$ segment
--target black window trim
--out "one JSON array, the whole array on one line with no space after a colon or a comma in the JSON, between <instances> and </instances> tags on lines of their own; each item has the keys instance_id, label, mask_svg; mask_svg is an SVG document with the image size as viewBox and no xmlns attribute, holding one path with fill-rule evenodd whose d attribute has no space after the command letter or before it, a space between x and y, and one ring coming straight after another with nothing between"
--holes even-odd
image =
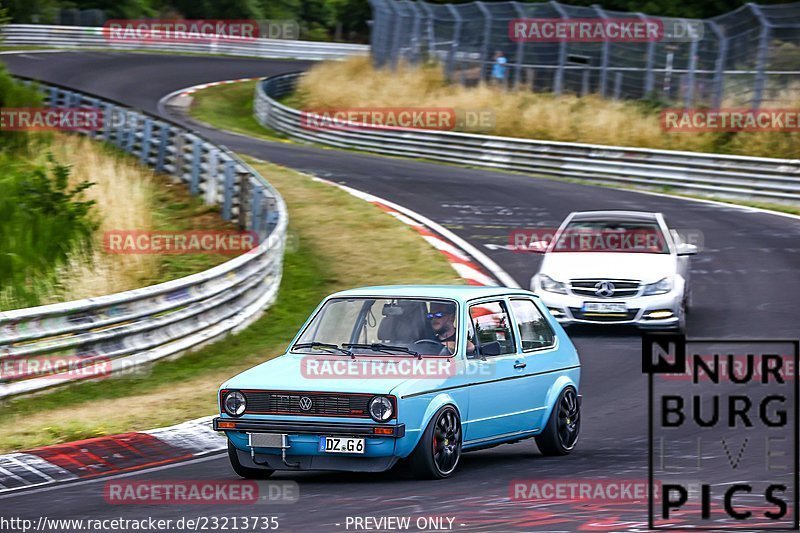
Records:
<instances>
[{"instance_id":1,"label":"black window trim","mask_svg":"<svg viewBox=\"0 0 800 533\"><path fill-rule=\"evenodd\" d=\"M509 320L513 320L513 314L512 314L507 296L503 295L499 295L467 302L466 310L467 314L466 318L473 324L470 311L472 307L489 303L500 303L504 308L507 316ZM509 331L512 337L512 343L514 348L513 352L499 354L497 355L485 355L479 352L477 359L492 359L511 356L519 353L519 345L517 341L517 336L515 331L516 326L509 322ZM476 340L477 338L477 330L476 333ZM479 341L478 346L481 346Z\"/></svg>"},{"instance_id":2,"label":"black window trim","mask_svg":"<svg viewBox=\"0 0 800 533\"><path fill-rule=\"evenodd\" d=\"M534 299L519 295L520 296L509 296L509 311L514 321L514 325L517 330L519 330L519 323L513 309L513 301L517 300L530 302L539 313L550 332L553 340L551 344L537 348L525 349L522 343L522 336L520 331L519 334L519 348L522 353L530 353L548 350L550 350L556 347L558 343L558 336L549 323L545 315L536 303Z\"/></svg>"}]
</instances>

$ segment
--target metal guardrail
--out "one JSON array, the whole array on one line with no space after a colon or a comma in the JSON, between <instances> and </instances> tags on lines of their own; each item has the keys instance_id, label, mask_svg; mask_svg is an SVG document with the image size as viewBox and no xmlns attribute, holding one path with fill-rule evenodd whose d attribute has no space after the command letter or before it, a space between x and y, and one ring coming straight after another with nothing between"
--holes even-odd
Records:
<instances>
[{"instance_id":1,"label":"metal guardrail","mask_svg":"<svg viewBox=\"0 0 800 533\"><path fill-rule=\"evenodd\" d=\"M111 295L0 313L0 365L7 368L44 369L58 364L69 371L44 375L25 371L0 373L0 397L34 391L82 378L103 376L195 348L240 330L256 319L275 300L282 275L283 254L287 223L287 213L282 197L258 173L224 147L215 145L177 124L155 118L112 102L51 85L40 85L46 93L49 107L102 108L104 112L103 130L80 132L111 143L157 171L164 172L187 185L193 194L200 195L207 204L219 206L222 217L236 223L240 229L255 232L261 242L257 248L204 272L161 284Z\"/></svg>"},{"instance_id":2,"label":"metal guardrail","mask_svg":"<svg viewBox=\"0 0 800 533\"><path fill-rule=\"evenodd\" d=\"M127 42L116 39L108 39L103 27L52 26L44 25L11 24L0 28L0 37L6 46L42 46L58 48L96 48L111 51L144 50L181 53L195 53L237 55L251 57L317 60L342 58L354 55L365 55L369 53L369 46L356 44L273 39L239 39L228 37L223 40L210 40L206 42L171 42L154 40L138 42L134 41Z\"/></svg>"},{"instance_id":3,"label":"metal guardrail","mask_svg":"<svg viewBox=\"0 0 800 533\"><path fill-rule=\"evenodd\" d=\"M275 100L294 91L301 72L269 77L258 84L255 92L254 115L261 124L300 140L357 150L515 171L558 178L576 179L625 186L665 189L686 193L709 195L722 198L743 199L800 204L800 160L777 159L546 141L442 131L398 129L368 129L362 125L351 128L321 129L304 126L302 111L290 108Z\"/></svg>"}]
</instances>

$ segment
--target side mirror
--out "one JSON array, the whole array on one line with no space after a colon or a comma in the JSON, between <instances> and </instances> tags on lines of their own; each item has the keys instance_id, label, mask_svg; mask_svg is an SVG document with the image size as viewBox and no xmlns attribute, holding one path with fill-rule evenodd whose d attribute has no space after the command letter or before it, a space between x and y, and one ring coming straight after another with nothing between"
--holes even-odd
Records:
<instances>
[{"instance_id":1,"label":"side mirror","mask_svg":"<svg viewBox=\"0 0 800 533\"><path fill-rule=\"evenodd\" d=\"M694 255L698 253L698 248L696 245L687 243L682 243L677 246L677 255L682 256L687 256Z\"/></svg>"},{"instance_id":2,"label":"side mirror","mask_svg":"<svg viewBox=\"0 0 800 533\"><path fill-rule=\"evenodd\" d=\"M527 250L534 253L545 253L550 245L550 241L533 241L529 246Z\"/></svg>"}]
</instances>

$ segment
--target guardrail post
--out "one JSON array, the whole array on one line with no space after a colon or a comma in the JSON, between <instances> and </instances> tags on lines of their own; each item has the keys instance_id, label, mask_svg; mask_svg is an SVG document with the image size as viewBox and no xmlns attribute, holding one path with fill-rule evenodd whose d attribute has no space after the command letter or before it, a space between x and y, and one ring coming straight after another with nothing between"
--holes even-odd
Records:
<instances>
[{"instance_id":1,"label":"guardrail post","mask_svg":"<svg viewBox=\"0 0 800 533\"><path fill-rule=\"evenodd\" d=\"M124 128L128 121L127 114L127 110L123 108L117 108L119 119L116 125L114 142L119 148L123 148L125 139L124 136Z\"/></svg>"},{"instance_id":2,"label":"guardrail post","mask_svg":"<svg viewBox=\"0 0 800 533\"><path fill-rule=\"evenodd\" d=\"M58 99L59 89L55 87L50 87L47 93L48 93L47 100L47 104L52 107L58 107Z\"/></svg>"},{"instance_id":3,"label":"guardrail post","mask_svg":"<svg viewBox=\"0 0 800 533\"><path fill-rule=\"evenodd\" d=\"M245 171L237 171L237 180L239 184L239 196L237 222L239 230L246 230L249 228L252 215L248 208L249 204L249 195L250 191L249 174Z\"/></svg>"},{"instance_id":4,"label":"guardrail post","mask_svg":"<svg viewBox=\"0 0 800 533\"><path fill-rule=\"evenodd\" d=\"M754 3L747 3L748 6L759 20L761 27L757 56L757 62L755 68L756 74L753 97L751 104L752 109L759 109L762 102L765 83L765 73L771 29L771 25L764 16L760 6Z\"/></svg>"},{"instance_id":5,"label":"guardrail post","mask_svg":"<svg viewBox=\"0 0 800 533\"><path fill-rule=\"evenodd\" d=\"M140 150L140 161L144 164L148 164L152 132L153 122L151 118L144 118L144 126Z\"/></svg>"},{"instance_id":6,"label":"guardrail post","mask_svg":"<svg viewBox=\"0 0 800 533\"><path fill-rule=\"evenodd\" d=\"M202 162L202 143L200 139L195 137L193 141L193 148L191 164L190 185L190 193L195 196L199 191L199 181Z\"/></svg>"},{"instance_id":7,"label":"guardrail post","mask_svg":"<svg viewBox=\"0 0 800 533\"><path fill-rule=\"evenodd\" d=\"M111 133L113 129L114 125L115 117L115 105L106 103L104 106L104 121L103 136L103 140L107 142L110 140Z\"/></svg>"},{"instance_id":8,"label":"guardrail post","mask_svg":"<svg viewBox=\"0 0 800 533\"><path fill-rule=\"evenodd\" d=\"M96 110L100 109L100 101L96 98L87 98L87 107L92 108L90 109ZM100 132L97 128L92 130L88 130L87 133L88 136L93 139L97 138L100 134Z\"/></svg>"},{"instance_id":9,"label":"guardrail post","mask_svg":"<svg viewBox=\"0 0 800 533\"><path fill-rule=\"evenodd\" d=\"M235 163L232 159L226 158L224 162L224 178L222 215L224 220L230 221L232 216L232 208L234 192L235 174Z\"/></svg>"},{"instance_id":10,"label":"guardrail post","mask_svg":"<svg viewBox=\"0 0 800 533\"><path fill-rule=\"evenodd\" d=\"M251 188L249 202L248 200L250 215L251 217L249 226L247 229L257 232L260 224L261 210L259 201L259 191L255 188Z\"/></svg>"},{"instance_id":11,"label":"guardrail post","mask_svg":"<svg viewBox=\"0 0 800 533\"><path fill-rule=\"evenodd\" d=\"M130 119L134 122L131 124L126 124L127 134L125 149L126 152L133 154L135 145L137 130L139 123L139 119L138 115L134 112L127 112L126 115L126 121Z\"/></svg>"},{"instance_id":12,"label":"guardrail post","mask_svg":"<svg viewBox=\"0 0 800 533\"><path fill-rule=\"evenodd\" d=\"M208 171L206 179L205 204L209 205L213 205L217 203L216 201L218 192L218 162L219 150L215 148L211 148L208 152Z\"/></svg>"},{"instance_id":13,"label":"guardrail post","mask_svg":"<svg viewBox=\"0 0 800 533\"><path fill-rule=\"evenodd\" d=\"M159 172L163 171L165 164L165 158L169 141L170 127L167 123L159 122L159 135L158 148L155 169Z\"/></svg>"}]
</instances>

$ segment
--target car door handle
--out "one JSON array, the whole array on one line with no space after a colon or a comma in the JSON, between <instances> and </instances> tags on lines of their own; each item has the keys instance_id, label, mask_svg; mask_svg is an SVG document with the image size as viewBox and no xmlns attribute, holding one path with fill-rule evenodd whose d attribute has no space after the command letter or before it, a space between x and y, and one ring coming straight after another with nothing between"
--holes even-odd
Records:
<instances>
[{"instance_id":1,"label":"car door handle","mask_svg":"<svg viewBox=\"0 0 800 533\"><path fill-rule=\"evenodd\" d=\"M514 366L515 369L521 369L526 367L527 366L526 362L517 360L515 363Z\"/></svg>"}]
</instances>

